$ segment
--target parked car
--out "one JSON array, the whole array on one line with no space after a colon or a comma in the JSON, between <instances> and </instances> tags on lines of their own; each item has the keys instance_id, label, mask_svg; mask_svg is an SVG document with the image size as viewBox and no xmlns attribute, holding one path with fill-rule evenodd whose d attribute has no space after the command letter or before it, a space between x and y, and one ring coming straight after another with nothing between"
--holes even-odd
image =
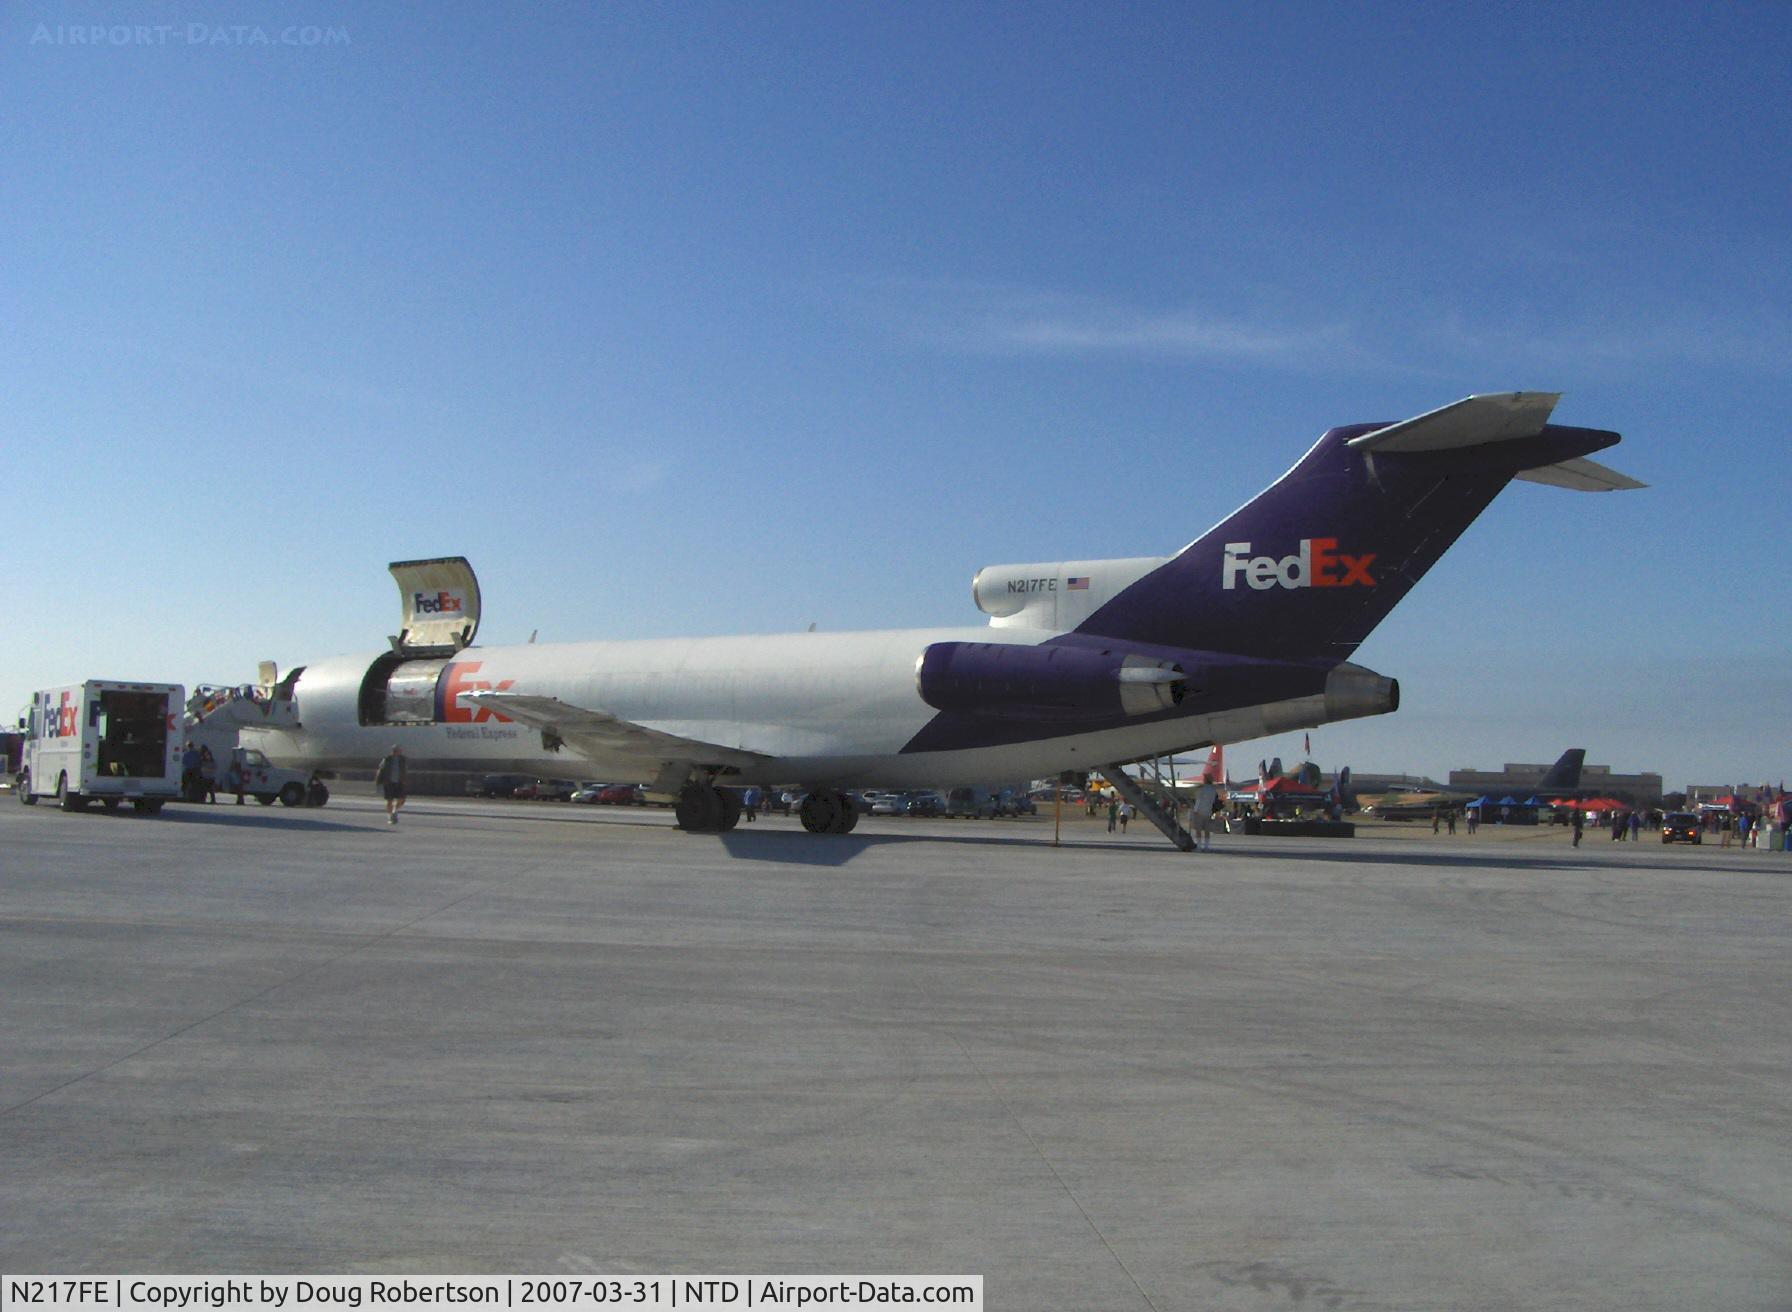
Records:
<instances>
[{"instance_id":1,"label":"parked car","mask_svg":"<svg viewBox=\"0 0 1792 1312\"><path fill-rule=\"evenodd\" d=\"M567 779L537 779L520 786L513 792L512 796L523 800L543 800L568 801L579 786L576 781Z\"/></svg>"},{"instance_id":2,"label":"parked car","mask_svg":"<svg viewBox=\"0 0 1792 1312\"><path fill-rule=\"evenodd\" d=\"M593 804L600 800L599 794L609 785L596 781L586 781L572 794L570 800L575 803L584 804Z\"/></svg>"},{"instance_id":3,"label":"parked car","mask_svg":"<svg viewBox=\"0 0 1792 1312\"><path fill-rule=\"evenodd\" d=\"M475 795L492 799L513 797L518 788L533 782L527 775L511 774L486 774L479 782L469 784L468 791Z\"/></svg>"},{"instance_id":4,"label":"parked car","mask_svg":"<svg viewBox=\"0 0 1792 1312\"><path fill-rule=\"evenodd\" d=\"M946 810L946 801L943 795L936 791L927 790L914 793L908 799L907 814L914 817L927 818L935 818L943 816Z\"/></svg>"},{"instance_id":5,"label":"parked car","mask_svg":"<svg viewBox=\"0 0 1792 1312\"><path fill-rule=\"evenodd\" d=\"M868 791L862 795L864 800L868 805L870 815L901 815L907 813L907 799L902 793L893 791Z\"/></svg>"},{"instance_id":6,"label":"parked car","mask_svg":"<svg viewBox=\"0 0 1792 1312\"><path fill-rule=\"evenodd\" d=\"M987 789L964 787L951 789L947 794L944 815L953 818L992 818L996 813L996 801Z\"/></svg>"},{"instance_id":7,"label":"parked car","mask_svg":"<svg viewBox=\"0 0 1792 1312\"><path fill-rule=\"evenodd\" d=\"M611 784L604 787L595 799L599 804L610 805L634 805L641 804L643 800L642 789L636 784Z\"/></svg>"},{"instance_id":8,"label":"parked car","mask_svg":"<svg viewBox=\"0 0 1792 1312\"><path fill-rule=\"evenodd\" d=\"M1664 844L1679 841L1702 845L1702 827L1700 817L1692 813L1679 812L1668 814L1662 822L1661 837Z\"/></svg>"},{"instance_id":9,"label":"parked car","mask_svg":"<svg viewBox=\"0 0 1792 1312\"><path fill-rule=\"evenodd\" d=\"M1033 799L1021 788L1006 788L999 791L994 798L994 815L1014 817L1037 814L1037 806Z\"/></svg>"}]
</instances>

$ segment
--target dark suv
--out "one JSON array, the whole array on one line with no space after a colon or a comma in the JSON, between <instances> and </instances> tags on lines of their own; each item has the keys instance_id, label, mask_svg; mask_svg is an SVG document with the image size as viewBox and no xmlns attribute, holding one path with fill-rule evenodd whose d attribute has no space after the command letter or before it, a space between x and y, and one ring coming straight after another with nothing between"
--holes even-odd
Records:
<instances>
[{"instance_id":1,"label":"dark suv","mask_svg":"<svg viewBox=\"0 0 1792 1312\"><path fill-rule=\"evenodd\" d=\"M485 798L510 798L518 787L531 782L530 776L519 774L488 774L475 786L469 786L469 792Z\"/></svg>"},{"instance_id":2,"label":"dark suv","mask_svg":"<svg viewBox=\"0 0 1792 1312\"><path fill-rule=\"evenodd\" d=\"M1671 813L1665 817L1662 824L1661 835L1663 844L1678 841L1683 841L1702 845L1702 828L1699 816L1689 813Z\"/></svg>"}]
</instances>

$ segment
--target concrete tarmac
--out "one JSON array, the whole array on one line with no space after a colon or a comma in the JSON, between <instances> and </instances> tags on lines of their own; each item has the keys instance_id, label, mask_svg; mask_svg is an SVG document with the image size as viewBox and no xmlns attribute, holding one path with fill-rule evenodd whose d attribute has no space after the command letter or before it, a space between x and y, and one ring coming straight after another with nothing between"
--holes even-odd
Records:
<instances>
[{"instance_id":1,"label":"concrete tarmac","mask_svg":"<svg viewBox=\"0 0 1792 1312\"><path fill-rule=\"evenodd\" d=\"M371 797L337 797L322 811L180 805L156 819L0 803L0 1270L75 1272L982 1272L995 1309L1792 1309L1792 857L1532 834L1219 841L1215 854L1180 855L1142 824L1121 840L1083 822L1054 850L1050 821L867 821L850 837L812 836L778 816L720 838L679 834L661 811L419 799L389 828Z\"/></svg>"}]
</instances>

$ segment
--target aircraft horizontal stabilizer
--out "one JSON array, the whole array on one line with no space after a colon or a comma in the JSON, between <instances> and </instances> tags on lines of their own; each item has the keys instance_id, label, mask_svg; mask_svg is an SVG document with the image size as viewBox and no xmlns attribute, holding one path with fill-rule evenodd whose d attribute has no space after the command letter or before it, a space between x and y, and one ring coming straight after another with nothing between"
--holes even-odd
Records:
<instances>
[{"instance_id":1,"label":"aircraft horizontal stabilizer","mask_svg":"<svg viewBox=\"0 0 1792 1312\"><path fill-rule=\"evenodd\" d=\"M1347 445L1357 450L1392 453L1440 451L1537 436L1542 432L1561 394L1542 392L1478 394L1440 408L1350 439Z\"/></svg>"},{"instance_id":2,"label":"aircraft horizontal stabilizer","mask_svg":"<svg viewBox=\"0 0 1792 1312\"><path fill-rule=\"evenodd\" d=\"M466 691L459 694L459 700L536 729L586 756L625 754L653 760L681 760L699 764L743 766L755 765L770 759L763 754L666 733L600 711L578 707L552 697L494 691Z\"/></svg>"},{"instance_id":3,"label":"aircraft horizontal stabilizer","mask_svg":"<svg viewBox=\"0 0 1792 1312\"><path fill-rule=\"evenodd\" d=\"M1528 481L1580 491L1602 491L1643 489L1648 485L1587 458L1572 458L1558 463L1520 471L1515 477Z\"/></svg>"}]
</instances>

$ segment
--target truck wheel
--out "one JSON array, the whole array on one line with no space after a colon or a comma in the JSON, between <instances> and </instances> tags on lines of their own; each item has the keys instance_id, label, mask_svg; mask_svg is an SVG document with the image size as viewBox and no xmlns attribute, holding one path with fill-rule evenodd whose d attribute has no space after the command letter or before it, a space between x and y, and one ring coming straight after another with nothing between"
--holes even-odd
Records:
<instances>
[{"instance_id":1,"label":"truck wheel","mask_svg":"<svg viewBox=\"0 0 1792 1312\"><path fill-rule=\"evenodd\" d=\"M140 805L144 812L153 816L160 813L164 805L165 799L160 798L144 799Z\"/></svg>"},{"instance_id":2,"label":"truck wheel","mask_svg":"<svg viewBox=\"0 0 1792 1312\"><path fill-rule=\"evenodd\" d=\"M265 806L271 806L277 799L277 795L273 793L255 793L256 801Z\"/></svg>"},{"instance_id":3,"label":"truck wheel","mask_svg":"<svg viewBox=\"0 0 1792 1312\"><path fill-rule=\"evenodd\" d=\"M306 801L307 805L315 808L324 806L327 802L329 797L329 790L321 781L313 780L307 792Z\"/></svg>"},{"instance_id":4,"label":"truck wheel","mask_svg":"<svg viewBox=\"0 0 1792 1312\"><path fill-rule=\"evenodd\" d=\"M288 807L298 807L304 804L305 798L305 790L298 782L290 782L282 787L278 795L280 803Z\"/></svg>"},{"instance_id":5,"label":"truck wheel","mask_svg":"<svg viewBox=\"0 0 1792 1312\"><path fill-rule=\"evenodd\" d=\"M114 812L118 810L123 799L119 797L107 797L102 799L102 803L106 810L110 812Z\"/></svg>"},{"instance_id":6,"label":"truck wheel","mask_svg":"<svg viewBox=\"0 0 1792 1312\"><path fill-rule=\"evenodd\" d=\"M28 806L35 805L38 799L31 787L31 781L29 771L22 771L15 783L15 787L20 804Z\"/></svg>"},{"instance_id":7,"label":"truck wheel","mask_svg":"<svg viewBox=\"0 0 1792 1312\"><path fill-rule=\"evenodd\" d=\"M87 799L69 790L67 777L65 773L59 776L57 792L57 799L59 808L64 811L79 811L84 810L87 804Z\"/></svg>"}]
</instances>

